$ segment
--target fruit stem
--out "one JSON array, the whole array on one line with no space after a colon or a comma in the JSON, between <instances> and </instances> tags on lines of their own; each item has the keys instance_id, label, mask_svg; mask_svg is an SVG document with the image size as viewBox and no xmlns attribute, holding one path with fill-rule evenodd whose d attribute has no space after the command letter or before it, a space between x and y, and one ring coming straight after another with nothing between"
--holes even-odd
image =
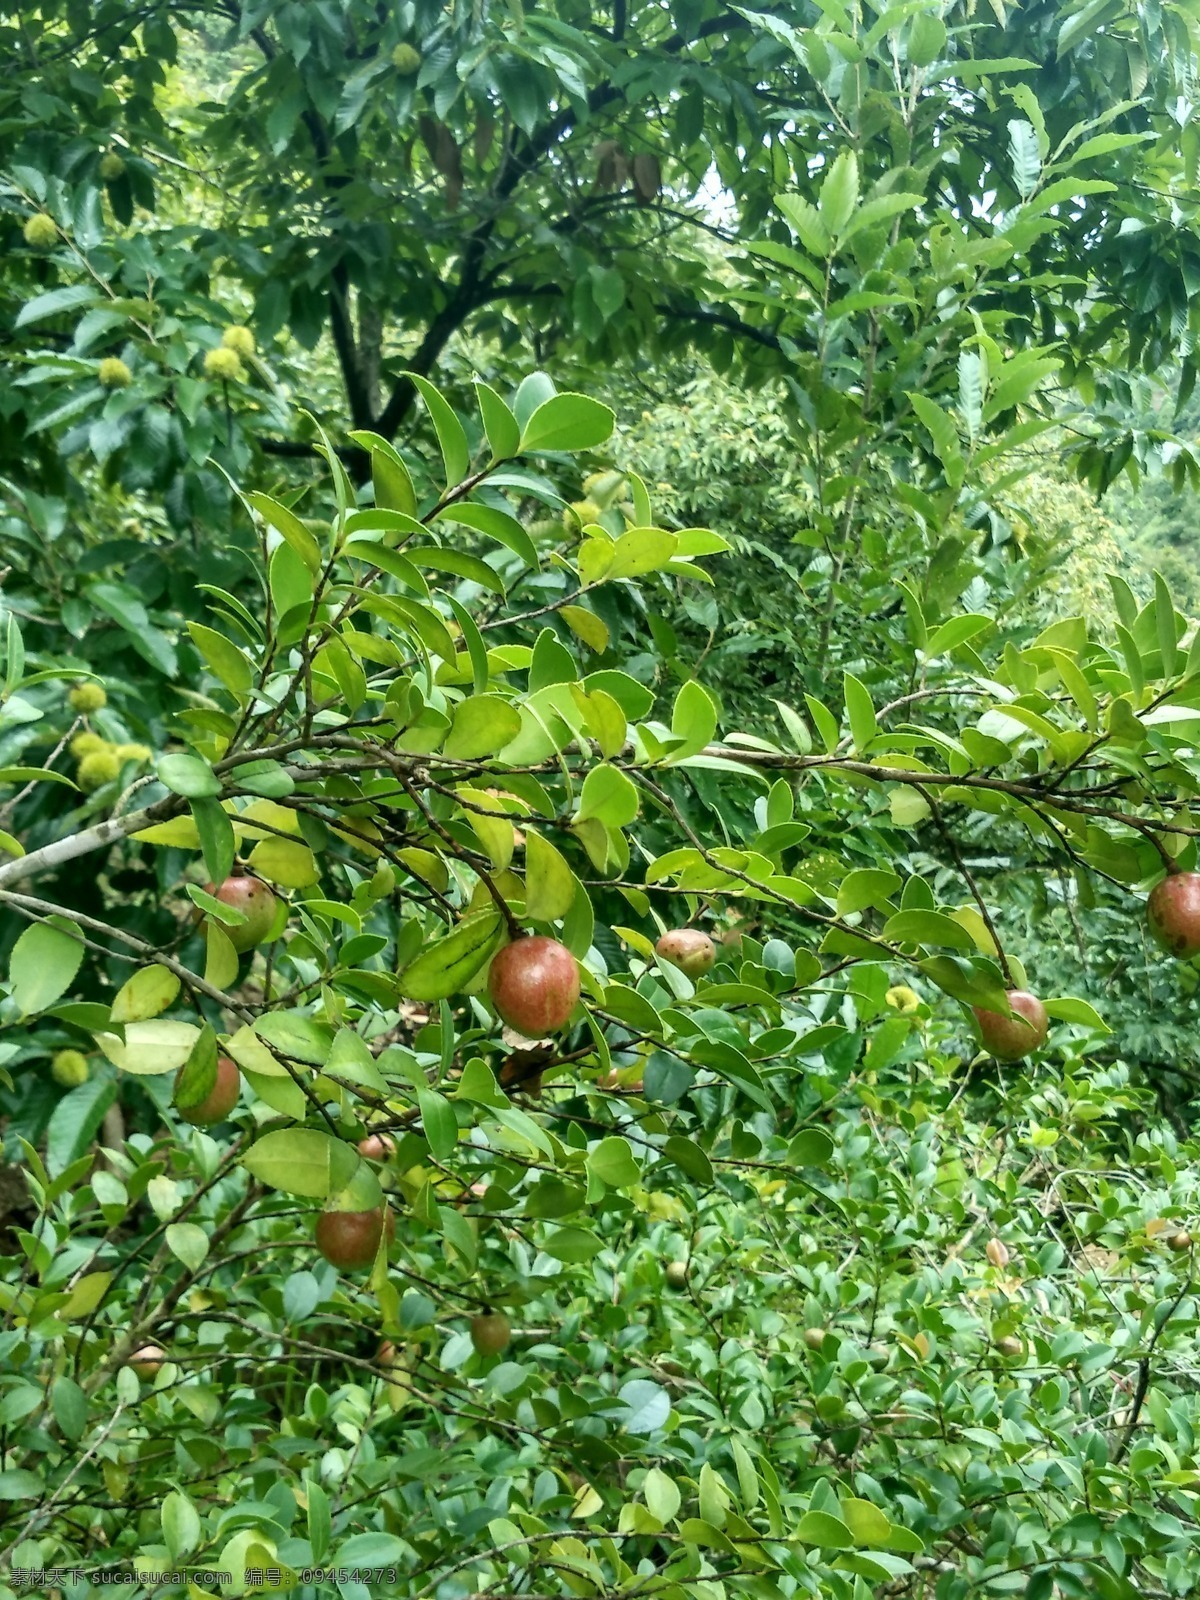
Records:
<instances>
[{"instance_id":1,"label":"fruit stem","mask_svg":"<svg viewBox=\"0 0 1200 1600\"><path fill-rule=\"evenodd\" d=\"M998 963L1006 986L1012 989L1014 981L998 932L986 903L970 870L966 864L957 841L946 824L939 805L934 796L919 784L912 784L929 806L936 826L951 854L958 871L966 883L994 946Z\"/></svg>"}]
</instances>

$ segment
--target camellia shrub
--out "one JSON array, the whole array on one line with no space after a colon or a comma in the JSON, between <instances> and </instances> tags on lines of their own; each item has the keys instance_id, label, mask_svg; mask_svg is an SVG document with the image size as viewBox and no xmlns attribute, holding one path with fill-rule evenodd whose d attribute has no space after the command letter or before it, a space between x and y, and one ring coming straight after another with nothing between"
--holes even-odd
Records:
<instances>
[{"instance_id":1,"label":"camellia shrub","mask_svg":"<svg viewBox=\"0 0 1200 1600\"><path fill-rule=\"evenodd\" d=\"M691 677L662 702L613 647L615 622L666 583L720 586L721 535L658 527L642 481L590 523L557 515L574 490L570 457L606 447L613 414L535 373L507 401L480 382L478 425L416 379L442 449L443 487L431 498L394 446L358 431L344 454L323 439L331 498L238 494L261 555L235 591L207 584L187 629L207 669L181 693L163 749L113 757L94 787L71 765L81 719L112 714L94 695L67 704L67 671L51 650L27 661L16 620L8 625L8 726L53 725L56 745L43 765L10 767L0 905L17 922L1 1015L12 1095L36 1095L69 1049L44 1136L22 1147L30 1204L5 1237L0 1300L0 1558L15 1590L54 1579L73 1600L118 1566L158 1592L315 1589L453 1600L520 1593L675 1597L1182 1595L1192 1580L1197 1474L1191 1233L1197 1180L1129 1073L1093 1057L1105 1023L1084 1001L1045 992L1023 952L1004 948L957 839L963 817L984 814L1071 867L1143 890L1168 877L1173 937L1190 939L1200 655L1163 586L1142 608L1116 578L1112 629L1069 617L1020 647L983 613L930 614L908 593L915 692L879 706L855 675L781 712L775 740L723 727L716 696ZM46 807L73 783L76 809ZM939 871L913 866L917 838Z\"/></svg>"}]
</instances>

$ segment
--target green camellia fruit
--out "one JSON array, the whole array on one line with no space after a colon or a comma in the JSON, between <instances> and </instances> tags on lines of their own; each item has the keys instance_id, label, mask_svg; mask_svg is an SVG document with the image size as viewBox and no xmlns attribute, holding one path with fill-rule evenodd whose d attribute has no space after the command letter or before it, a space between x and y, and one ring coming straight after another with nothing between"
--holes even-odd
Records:
<instances>
[{"instance_id":1,"label":"green camellia fruit","mask_svg":"<svg viewBox=\"0 0 1200 1600\"><path fill-rule=\"evenodd\" d=\"M51 1063L51 1073L54 1081L64 1088L75 1088L87 1081L89 1076L89 1069L86 1057L80 1051L73 1049L65 1049L55 1053Z\"/></svg>"},{"instance_id":2,"label":"green camellia fruit","mask_svg":"<svg viewBox=\"0 0 1200 1600\"><path fill-rule=\"evenodd\" d=\"M1167 1237L1168 1248L1176 1252L1184 1252L1191 1249L1193 1242L1191 1234L1185 1230L1178 1230Z\"/></svg>"},{"instance_id":3,"label":"green camellia fruit","mask_svg":"<svg viewBox=\"0 0 1200 1600\"><path fill-rule=\"evenodd\" d=\"M688 1278L688 1267L686 1262L675 1260L668 1263L665 1269L664 1277L667 1287L674 1291L681 1291L687 1286Z\"/></svg>"},{"instance_id":4,"label":"green camellia fruit","mask_svg":"<svg viewBox=\"0 0 1200 1600\"><path fill-rule=\"evenodd\" d=\"M102 387L114 389L127 387L132 381L132 373L127 364L119 357L108 357L99 362L98 379Z\"/></svg>"},{"instance_id":5,"label":"green camellia fruit","mask_svg":"<svg viewBox=\"0 0 1200 1600\"><path fill-rule=\"evenodd\" d=\"M230 1057L218 1056L216 1077L213 1085L205 1099L196 1105L188 1107L177 1107L180 1117L193 1126L208 1127L225 1120L233 1109L238 1099L241 1085L240 1073L236 1063ZM176 1079L177 1086L186 1067L181 1067Z\"/></svg>"},{"instance_id":6,"label":"green camellia fruit","mask_svg":"<svg viewBox=\"0 0 1200 1600\"><path fill-rule=\"evenodd\" d=\"M26 243L31 249L41 252L46 252L54 248L59 238L58 228L51 217L45 213L38 213L28 218L24 225L23 234Z\"/></svg>"},{"instance_id":7,"label":"green camellia fruit","mask_svg":"<svg viewBox=\"0 0 1200 1600\"><path fill-rule=\"evenodd\" d=\"M271 931L276 919L277 901L273 891L262 880L246 875L231 875L216 889L210 884L205 886L207 892L223 904L244 913L246 921L235 926L220 925L236 951L246 953L263 942Z\"/></svg>"},{"instance_id":8,"label":"green camellia fruit","mask_svg":"<svg viewBox=\"0 0 1200 1600\"><path fill-rule=\"evenodd\" d=\"M1008 1062L1019 1061L1044 1044L1048 1035L1049 1017L1041 1001L1028 990L1008 990L1007 996L1013 1015L1009 1017L978 1007L973 1008L984 1047L997 1060Z\"/></svg>"},{"instance_id":9,"label":"green camellia fruit","mask_svg":"<svg viewBox=\"0 0 1200 1600\"><path fill-rule=\"evenodd\" d=\"M471 1322L470 1333L473 1346L478 1354L485 1357L495 1355L504 1349L510 1341L512 1332L509 1320L501 1311L487 1311L474 1317Z\"/></svg>"},{"instance_id":10,"label":"green camellia fruit","mask_svg":"<svg viewBox=\"0 0 1200 1600\"><path fill-rule=\"evenodd\" d=\"M1172 872L1150 892L1147 903L1147 920L1152 935L1164 950L1180 959L1189 959L1200 953L1200 872Z\"/></svg>"},{"instance_id":11,"label":"green camellia fruit","mask_svg":"<svg viewBox=\"0 0 1200 1600\"><path fill-rule=\"evenodd\" d=\"M374 1261L385 1232L389 1245L395 1235L395 1219L390 1207L382 1206L370 1210L350 1212L324 1211L318 1217L315 1234L317 1248L327 1261L341 1270L355 1270L370 1266Z\"/></svg>"},{"instance_id":12,"label":"green camellia fruit","mask_svg":"<svg viewBox=\"0 0 1200 1600\"><path fill-rule=\"evenodd\" d=\"M809 1349L818 1352L822 1350L825 1342L826 1334L824 1329L816 1327L809 1327L804 1330L803 1338Z\"/></svg>"},{"instance_id":13,"label":"green camellia fruit","mask_svg":"<svg viewBox=\"0 0 1200 1600\"><path fill-rule=\"evenodd\" d=\"M119 775L121 764L115 750L110 745L104 748L90 753L82 758L76 771L76 782L85 793L92 793L109 783L115 781Z\"/></svg>"},{"instance_id":14,"label":"green camellia fruit","mask_svg":"<svg viewBox=\"0 0 1200 1600\"><path fill-rule=\"evenodd\" d=\"M716 949L711 938L701 930L692 928L681 928L670 931L659 938L655 946L658 955L685 973L690 978L700 977L710 971L716 960Z\"/></svg>"},{"instance_id":15,"label":"green camellia fruit","mask_svg":"<svg viewBox=\"0 0 1200 1600\"><path fill-rule=\"evenodd\" d=\"M255 337L251 329L243 325L232 325L223 330L221 342L223 348L233 351L239 358L248 359L254 355L256 348Z\"/></svg>"},{"instance_id":16,"label":"green camellia fruit","mask_svg":"<svg viewBox=\"0 0 1200 1600\"><path fill-rule=\"evenodd\" d=\"M104 707L107 703L107 694L102 684L94 681L84 681L73 686L68 692L67 698L70 708L80 714L88 714Z\"/></svg>"},{"instance_id":17,"label":"green camellia fruit","mask_svg":"<svg viewBox=\"0 0 1200 1600\"><path fill-rule=\"evenodd\" d=\"M223 345L207 352L204 357L203 368L206 377L222 381L238 381L243 378L245 370L238 352Z\"/></svg>"},{"instance_id":18,"label":"green camellia fruit","mask_svg":"<svg viewBox=\"0 0 1200 1600\"><path fill-rule=\"evenodd\" d=\"M580 977L576 959L564 945L549 937L533 936L518 939L501 950L492 961L488 981L489 994L498 1013L505 1023L528 1038L541 1038L562 1028L568 1021L580 996Z\"/></svg>"}]
</instances>

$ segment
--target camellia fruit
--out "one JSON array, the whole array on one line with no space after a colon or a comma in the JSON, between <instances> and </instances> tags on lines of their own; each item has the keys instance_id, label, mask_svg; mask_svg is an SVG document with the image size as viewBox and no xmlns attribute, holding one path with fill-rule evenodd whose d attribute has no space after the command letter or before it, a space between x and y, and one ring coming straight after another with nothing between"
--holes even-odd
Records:
<instances>
[{"instance_id":1,"label":"camellia fruit","mask_svg":"<svg viewBox=\"0 0 1200 1600\"><path fill-rule=\"evenodd\" d=\"M417 73L421 67L422 57L414 46L406 42L401 42L394 47L391 56L391 62L401 77L410 77Z\"/></svg>"},{"instance_id":2,"label":"camellia fruit","mask_svg":"<svg viewBox=\"0 0 1200 1600\"><path fill-rule=\"evenodd\" d=\"M1027 990L1008 990L1007 999L1014 1014L1010 1017L978 1007L973 1008L984 1046L989 1053L1000 1061L1017 1062L1045 1044L1049 1027L1049 1017L1041 1000Z\"/></svg>"},{"instance_id":3,"label":"camellia fruit","mask_svg":"<svg viewBox=\"0 0 1200 1600\"><path fill-rule=\"evenodd\" d=\"M502 1351L510 1342L512 1330L508 1317L499 1311L486 1311L474 1317L470 1325L470 1337L475 1350L481 1356L492 1356Z\"/></svg>"},{"instance_id":4,"label":"camellia fruit","mask_svg":"<svg viewBox=\"0 0 1200 1600\"><path fill-rule=\"evenodd\" d=\"M180 1117L193 1126L208 1127L225 1120L233 1109L239 1097L241 1084L240 1073L237 1065L229 1056L220 1055L217 1061L217 1072L213 1086L203 1101L187 1108L177 1107ZM185 1068L181 1067L176 1080L177 1087Z\"/></svg>"},{"instance_id":5,"label":"camellia fruit","mask_svg":"<svg viewBox=\"0 0 1200 1600\"><path fill-rule=\"evenodd\" d=\"M1162 948L1179 959L1189 959L1200 953L1200 872L1176 872L1168 875L1151 892L1147 901L1147 919L1151 933Z\"/></svg>"},{"instance_id":6,"label":"camellia fruit","mask_svg":"<svg viewBox=\"0 0 1200 1600\"><path fill-rule=\"evenodd\" d=\"M527 1038L541 1038L562 1028L568 1021L580 997L580 978L576 959L563 944L551 938L540 936L521 937L500 950L492 961L488 980L489 994L502 1020Z\"/></svg>"},{"instance_id":7,"label":"camellia fruit","mask_svg":"<svg viewBox=\"0 0 1200 1600\"><path fill-rule=\"evenodd\" d=\"M152 1381L158 1374L167 1358L166 1352L160 1347L154 1344L147 1344L132 1353L126 1364L144 1381Z\"/></svg>"},{"instance_id":8,"label":"camellia fruit","mask_svg":"<svg viewBox=\"0 0 1200 1600\"><path fill-rule=\"evenodd\" d=\"M254 355L256 348L255 335L249 327L242 325L232 325L223 329L221 341L222 347L232 351L240 358L248 359Z\"/></svg>"},{"instance_id":9,"label":"camellia fruit","mask_svg":"<svg viewBox=\"0 0 1200 1600\"><path fill-rule=\"evenodd\" d=\"M382 1206L370 1210L353 1212L325 1211L318 1216L315 1235L317 1247L326 1260L341 1270L353 1270L372 1265L385 1232L389 1245L395 1235L395 1219L390 1207Z\"/></svg>"},{"instance_id":10,"label":"camellia fruit","mask_svg":"<svg viewBox=\"0 0 1200 1600\"><path fill-rule=\"evenodd\" d=\"M224 382L239 381L245 376L245 370L240 357L236 350L224 345L207 351L203 359L203 370L206 377Z\"/></svg>"},{"instance_id":11,"label":"camellia fruit","mask_svg":"<svg viewBox=\"0 0 1200 1600\"><path fill-rule=\"evenodd\" d=\"M668 932L659 938L655 946L657 954L664 960L679 968L689 978L701 977L711 970L716 960L716 948L711 938L701 930L692 928L681 928Z\"/></svg>"},{"instance_id":12,"label":"camellia fruit","mask_svg":"<svg viewBox=\"0 0 1200 1600\"><path fill-rule=\"evenodd\" d=\"M220 925L236 951L245 953L262 943L274 925L277 905L275 894L262 880L244 874L227 877L217 889L210 884L205 886L207 892L223 904L244 913L247 921L235 926Z\"/></svg>"},{"instance_id":13,"label":"camellia fruit","mask_svg":"<svg viewBox=\"0 0 1200 1600\"><path fill-rule=\"evenodd\" d=\"M1006 1335L995 1340L994 1347L999 1354L1009 1358L1021 1357L1024 1353L1024 1343L1014 1335Z\"/></svg>"},{"instance_id":14,"label":"camellia fruit","mask_svg":"<svg viewBox=\"0 0 1200 1600\"><path fill-rule=\"evenodd\" d=\"M120 760L113 748L107 745L102 749L89 753L82 758L76 771L76 781L82 792L91 793L116 780L120 773Z\"/></svg>"},{"instance_id":15,"label":"camellia fruit","mask_svg":"<svg viewBox=\"0 0 1200 1600\"><path fill-rule=\"evenodd\" d=\"M27 245L32 249L42 252L52 250L58 241L58 230L56 224L48 214L40 212L28 218L24 225L23 236Z\"/></svg>"},{"instance_id":16,"label":"camellia fruit","mask_svg":"<svg viewBox=\"0 0 1200 1600\"><path fill-rule=\"evenodd\" d=\"M805 1328L803 1335L805 1343L809 1349L820 1352L825 1344L826 1333L824 1329L816 1327Z\"/></svg>"},{"instance_id":17,"label":"camellia fruit","mask_svg":"<svg viewBox=\"0 0 1200 1600\"><path fill-rule=\"evenodd\" d=\"M1176 1252L1182 1252L1190 1250L1193 1243L1192 1236L1185 1229L1171 1233L1167 1240L1168 1248Z\"/></svg>"},{"instance_id":18,"label":"camellia fruit","mask_svg":"<svg viewBox=\"0 0 1200 1600\"><path fill-rule=\"evenodd\" d=\"M381 1134L369 1134L359 1141L357 1148L359 1154L369 1160L382 1161L387 1159L395 1150L395 1143L389 1136Z\"/></svg>"},{"instance_id":19,"label":"camellia fruit","mask_svg":"<svg viewBox=\"0 0 1200 1600\"><path fill-rule=\"evenodd\" d=\"M886 1003L904 1015L917 1011L920 1005L920 997L911 987L904 985L896 985L888 989L885 996Z\"/></svg>"},{"instance_id":20,"label":"camellia fruit","mask_svg":"<svg viewBox=\"0 0 1200 1600\"><path fill-rule=\"evenodd\" d=\"M89 680L74 685L68 692L67 699L71 709L82 714L87 714L102 708L107 704L107 695L103 684Z\"/></svg>"},{"instance_id":21,"label":"camellia fruit","mask_svg":"<svg viewBox=\"0 0 1200 1600\"><path fill-rule=\"evenodd\" d=\"M667 1287L676 1291L681 1291L686 1287L688 1279L688 1267L686 1262L675 1260L668 1263L665 1269L664 1277Z\"/></svg>"},{"instance_id":22,"label":"camellia fruit","mask_svg":"<svg viewBox=\"0 0 1200 1600\"><path fill-rule=\"evenodd\" d=\"M105 357L99 364L97 376L102 387L113 389L128 387L132 381L132 373L125 361L118 357Z\"/></svg>"},{"instance_id":23,"label":"camellia fruit","mask_svg":"<svg viewBox=\"0 0 1200 1600\"><path fill-rule=\"evenodd\" d=\"M64 1088L75 1088L88 1081L89 1073L87 1059L80 1051L73 1049L65 1049L55 1053L51 1063L51 1073L54 1081Z\"/></svg>"}]
</instances>

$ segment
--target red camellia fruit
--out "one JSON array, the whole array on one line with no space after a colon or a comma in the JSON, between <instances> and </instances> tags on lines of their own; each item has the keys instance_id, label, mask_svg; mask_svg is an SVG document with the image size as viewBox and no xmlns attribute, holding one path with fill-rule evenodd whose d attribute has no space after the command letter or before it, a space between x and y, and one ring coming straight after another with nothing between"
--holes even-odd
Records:
<instances>
[{"instance_id":1,"label":"red camellia fruit","mask_svg":"<svg viewBox=\"0 0 1200 1600\"><path fill-rule=\"evenodd\" d=\"M1147 918L1151 933L1164 950L1180 959L1189 959L1200 953L1200 872L1176 872L1168 875L1150 893L1147 903Z\"/></svg>"},{"instance_id":2,"label":"red camellia fruit","mask_svg":"<svg viewBox=\"0 0 1200 1600\"><path fill-rule=\"evenodd\" d=\"M275 922L277 903L275 895L268 885L261 880L247 875L232 875L224 880L218 888L210 884L205 886L207 892L223 904L244 914L247 920L235 926L220 925L236 951L243 954L256 947L266 939Z\"/></svg>"},{"instance_id":3,"label":"red camellia fruit","mask_svg":"<svg viewBox=\"0 0 1200 1600\"><path fill-rule=\"evenodd\" d=\"M507 1346L511 1338L511 1326L508 1318L501 1311L487 1311L473 1318L470 1327L470 1334L473 1346L479 1355L488 1356L497 1354Z\"/></svg>"},{"instance_id":4,"label":"red camellia fruit","mask_svg":"<svg viewBox=\"0 0 1200 1600\"><path fill-rule=\"evenodd\" d=\"M177 1107L178 1113L183 1120L197 1127L208 1127L225 1120L233 1109L239 1097L241 1083L239 1070L236 1063L228 1056L219 1056L217 1062L217 1074L213 1085L205 1099L198 1104L187 1108ZM176 1079L177 1085L185 1069L181 1067Z\"/></svg>"},{"instance_id":5,"label":"red camellia fruit","mask_svg":"<svg viewBox=\"0 0 1200 1600\"><path fill-rule=\"evenodd\" d=\"M159 1346L148 1343L132 1353L126 1364L144 1381L152 1381L158 1374L167 1358L166 1352Z\"/></svg>"},{"instance_id":6,"label":"red camellia fruit","mask_svg":"<svg viewBox=\"0 0 1200 1600\"><path fill-rule=\"evenodd\" d=\"M702 976L712 969L716 959L716 948L711 938L701 930L692 928L681 928L670 931L659 938L655 946L658 955L681 970L690 978Z\"/></svg>"},{"instance_id":7,"label":"red camellia fruit","mask_svg":"<svg viewBox=\"0 0 1200 1600\"><path fill-rule=\"evenodd\" d=\"M527 1038L541 1038L562 1028L570 1018L580 994L580 979L577 961L562 943L548 937L532 936L518 939L501 950L492 961L488 981L490 997L503 1021Z\"/></svg>"},{"instance_id":8,"label":"red camellia fruit","mask_svg":"<svg viewBox=\"0 0 1200 1600\"><path fill-rule=\"evenodd\" d=\"M378 1161L386 1160L395 1150L395 1143L389 1136L382 1134L370 1134L362 1139L357 1146L358 1153L366 1159Z\"/></svg>"},{"instance_id":9,"label":"red camellia fruit","mask_svg":"<svg viewBox=\"0 0 1200 1600\"><path fill-rule=\"evenodd\" d=\"M358 1212L323 1211L318 1217L315 1236L318 1249L327 1261L342 1270L352 1270L369 1266L374 1262L385 1227L389 1244L394 1237L395 1221L393 1212L385 1206Z\"/></svg>"},{"instance_id":10,"label":"red camellia fruit","mask_svg":"<svg viewBox=\"0 0 1200 1600\"><path fill-rule=\"evenodd\" d=\"M978 1007L973 1008L984 1046L997 1060L1012 1062L1020 1060L1044 1044L1048 1035L1049 1017L1041 1000L1027 990L1008 990L1007 999L1014 1014L1010 1017Z\"/></svg>"}]
</instances>

